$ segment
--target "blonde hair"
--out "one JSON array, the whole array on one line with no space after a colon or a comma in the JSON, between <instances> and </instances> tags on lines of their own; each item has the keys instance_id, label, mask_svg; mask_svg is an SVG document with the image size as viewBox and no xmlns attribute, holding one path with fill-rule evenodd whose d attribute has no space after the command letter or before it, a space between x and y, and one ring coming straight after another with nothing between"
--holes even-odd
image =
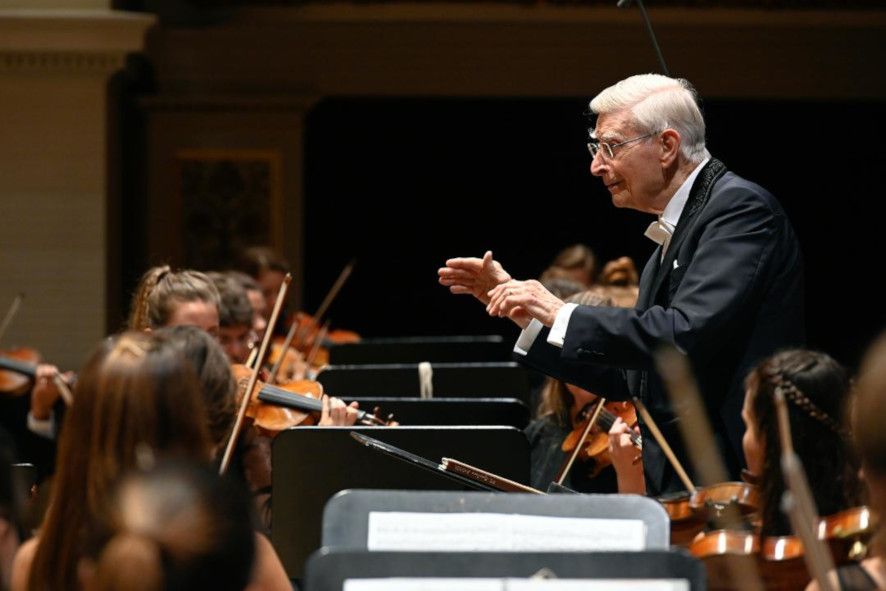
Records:
<instances>
[{"instance_id":1,"label":"blonde hair","mask_svg":"<svg viewBox=\"0 0 886 591\"><path fill-rule=\"evenodd\" d=\"M143 275L133 296L128 323L128 328L132 330L144 330L148 328L158 328L166 325L172 316L177 304L184 302L203 301L211 304L220 310L220 297L218 289L206 274L192 270L173 272L168 265L152 267Z\"/></svg>"}]
</instances>

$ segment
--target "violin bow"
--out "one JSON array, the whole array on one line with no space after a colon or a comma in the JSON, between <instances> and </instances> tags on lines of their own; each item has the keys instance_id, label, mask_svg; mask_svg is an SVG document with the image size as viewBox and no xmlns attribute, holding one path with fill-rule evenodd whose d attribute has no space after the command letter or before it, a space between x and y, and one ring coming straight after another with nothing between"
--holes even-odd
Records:
<instances>
[{"instance_id":1,"label":"violin bow","mask_svg":"<svg viewBox=\"0 0 886 591\"><path fill-rule=\"evenodd\" d=\"M276 361L269 372L268 381L270 383L275 383L278 374L283 362L285 356L285 352L288 351L291 344L299 327L299 322L293 322L290 327L280 349L280 353ZM256 365L260 367L264 356L258 355L256 359ZM265 331L270 333L270 324L269 329Z\"/></svg>"},{"instance_id":2,"label":"violin bow","mask_svg":"<svg viewBox=\"0 0 886 591\"><path fill-rule=\"evenodd\" d=\"M600 396L596 407L581 437L575 447L567 462L561 469L556 479L556 484L562 486L574 463L592 429L597 422L606 400Z\"/></svg>"},{"instance_id":3,"label":"violin bow","mask_svg":"<svg viewBox=\"0 0 886 591\"><path fill-rule=\"evenodd\" d=\"M315 339L315 341L310 352L305 361L307 366L310 367L313 363L317 356L321 347L322 343L325 339L329 331L330 326L330 322L328 319L322 326Z\"/></svg>"},{"instance_id":4,"label":"violin bow","mask_svg":"<svg viewBox=\"0 0 886 591\"><path fill-rule=\"evenodd\" d=\"M19 310L24 297L24 293L18 293L13 300L8 309L0 326L0 342L1 342L11 322L15 317ZM57 371L51 379L58 390L65 404L70 407L73 402L73 395L70 388L61 375Z\"/></svg>"},{"instance_id":5,"label":"violin bow","mask_svg":"<svg viewBox=\"0 0 886 591\"><path fill-rule=\"evenodd\" d=\"M8 309L2 323L0 326L0 342L1 342L11 322L18 312L19 309L24 296L24 293L18 293L13 300Z\"/></svg>"},{"instance_id":6,"label":"violin bow","mask_svg":"<svg viewBox=\"0 0 886 591\"><path fill-rule=\"evenodd\" d=\"M313 321L314 324L318 323L331 305L337 295L349 277L357 260L351 260L343 269L339 276L326 295L315 315ZM287 351L294 339L297 344L303 340L305 334L312 324L309 320L304 326L300 326L298 322L293 322L288 331L280 351ZM274 383L282 365L283 357L282 352L270 372L268 382Z\"/></svg>"},{"instance_id":7,"label":"violin bow","mask_svg":"<svg viewBox=\"0 0 886 591\"><path fill-rule=\"evenodd\" d=\"M643 403L637 397L633 397L633 403L637 411L641 416L656 441L688 491L692 494L696 493L697 489L689 477L682 464L676 456Z\"/></svg>"},{"instance_id":8,"label":"violin bow","mask_svg":"<svg viewBox=\"0 0 886 591\"><path fill-rule=\"evenodd\" d=\"M803 555L807 569L822 591L835 591L828 574L834 567L832 556L825 545L817 536L818 513L802 464L793 447L789 416L783 389L775 388L775 402L778 418L779 433L782 450L781 463L787 489L782 496L782 508L788 515L793 529L803 543L804 549Z\"/></svg>"},{"instance_id":9,"label":"violin bow","mask_svg":"<svg viewBox=\"0 0 886 591\"><path fill-rule=\"evenodd\" d=\"M57 372L53 375L52 380L59 392L66 406L70 407L73 403L73 395L71 390L64 378Z\"/></svg>"},{"instance_id":10,"label":"violin bow","mask_svg":"<svg viewBox=\"0 0 886 591\"><path fill-rule=\"evenodd\" d=\"M356 263L356 259L352 259L342 270L339 276L327 294L317 311L314 317L314 322L318 324L328 310L332 303L351 274Z\"/></svg>"},{"instance_id":11,"label":"violin bow","mask_svg":"<svg viewBox=\"0 0 886 591\"><path fill-rule=\"evenodd\" d=\"M257 382L261 364L257 363L250 376L247 387L242 397L239 410L220 465L219 474L224 475L228 468L235 447L241 431L247 408L251 398L253 390ZM285 297L292 279L291 274L287 273L280 287L276 301L270 317L269 323L262 340L258 355L258 359L264 359L272 336L273 331L271 327L275 326L281 311Z\"/></svg>"},{"instance_id":12,"label":"violin bow","mask_svg":"<svg viewBox=\"0 0 886 591\"><path fill-rule=\"evenodd\" d=\"M728 475L719 453L710 424L707 419L701 397L687 358L674 347L670 345L663 345L655 355L655 364L664 384L672 404L679 416L679 426L693 465L703 481L708 485L728 480ZM737 588L749 591L762 591L764 588L754 562L735 556L728 559L727 567ZM724 516L729 527L740 525L740 517L737 507L731 504L726 507Z\"/></svg>"}]
</instances>

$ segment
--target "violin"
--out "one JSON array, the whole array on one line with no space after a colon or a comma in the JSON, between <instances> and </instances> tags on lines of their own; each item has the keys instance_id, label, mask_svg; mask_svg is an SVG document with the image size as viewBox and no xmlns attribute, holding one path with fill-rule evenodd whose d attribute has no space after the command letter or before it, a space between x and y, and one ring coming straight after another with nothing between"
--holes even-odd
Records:
<instances>
[{"instance_id":1,"label":"violin","mask_svg":"<svg viewBox=\"0 0 886 591\"><path fill-rule=\"evenodd\" d=\"M321 324L315 317L303 312L299 312L293 318L290 333L294 335L293 347L303 355L305 359L303 363L310 369L317 370L328 364L330 346L336 344L354 343L360 341L360 336L355 332L342 329L336 329L330 330L328 321ZM284 343L286 339L279 339L279 343ZM285 370L281 367L281 373L285 374ZM270 355L274 358L274 352Z\"/></svg>"},{"instance_id":2,"label":"violin","mask_svg":"<svg viewBox=\"0 0 886 591\"><path fill-rule=\"evenodd\" d=\"M745 482L728 481L697 489L689 498L689 507L693 512L706 514L709 520L716 522L723 516L726 507L730 505L736 505L742 515L748 515L757 511L760 506L760 497L758 488L752 484Z\"/></svg>"},{"instance_id":3,"label":"violin","mask_svg":"<svg viewBox=\"0 0 886 591\"><path fill-rule=\"evenodd\" d=\"M580 460L595 459L595 464L590 476L596 476L603 469L612 463L608 450L609 442L608 433L617 418L621 419L632 428L638 422L634 406L628 402L605 402L597 420L588 437L585 438L582 449L576 458ZM568 453L573 452L581 440L592 417L591 409L597 404L593 402L586 405L578 414L579 420L575 428L564 440L561 446L562 451ZM630 435L631 441L638 449L642 449L642 437L631 430Z\"/></svg>"},{"instance_id":4,"label":"violin","mask_svg":"<svg viewBox=\"0 0 886 591\"><path fill-rule=\"evenodd\" d=\"M0 389L0 393L17 396L29 392L32 383L36 376L37 365L40 361L40 354L35 349L23 347L0 351Z\"/></svg>"},{"instance_id":5,"label":"violin","mask_svg":"<svg viewBox=\"0 0 886 591\"><path fill-rule=\"evenodd\" d=\"M754 558L766 589L802 589L812 576L828 585L827 574L832 568L862 557L866 551L868 541L874 530L872 516L867 507L856 507L825 517L818 517L804 471L794 451L784 393L777 390L775 394L776 409L778 414L782 461L787 491L783 500L785 509L791 519L791 527L797 535L775 536L761 536L757 531L719 530L700 534L689 547L690 553L704 561L709 577L709 585L712 589L732 587L728 574L723 571L721 563L735 556Z\"/></svg>"},{"instance_id":6,"label":"violin","mask_svg":"<svg viewBox=\"0 0 886 591\"><path fill-rule=\"evenodd\" d=\"M254 425L261 433L272 437L281 431L297 426L309 426L315 424L323 407L322 399L323 389L321 383L310 380L296 380L281 387L256 381L245 415L252 419ZM378 416L378 409L374 409L373 413L358 410L357 421L365 425L387 426L393 424L393 416L383 419ZM232 371L240 387L241 398L252 370L242 365L232 365Z\"/></svg>"},{"instance_id":7,"label":"violin","mask_svg":"<svg viewBox=\"0 0 886 591\"><path fill-rule=\"evenodd\" d=\"M328 364L329 354L329 346L333 344L358 342L360 338L356 332L338 329L330 331L328 321L321 326L317 325L314 318L302 312L298 312L295 320L285 337L275 337L271 345L271 351L268 357L268 364L275 383L284 384L290 381L313 377L319 369Z\"/></svg>"},{"instance_id":8,"label":"violin","mask_svg":"<svg viewBox=\"0 0 886 591\"><path fill-rule=\"evenodd\" d=\"M754 559L762 576L766 589L802 589L810 579L804 560L804 545L799 537L791 535L761 537L756 531L717 530L698 534L688 548L690 554L704 561L709 574L709 589L731 588L727 574L723 570L721 563L733 556L748 556ZM845 510L819 519L816 528L818 539L827 545L835 564L839 566L860 559L875 529L871 511L863 506Z\"/></svg>"},{"instance_id":9,"label":"violin","mask_svg":"<svg viewBox=\"0 0 886 591\"><path fill-rule=\"evenodd\" d=\"M723 482L706 487L696 488L693 492L683 491L663 496L657 499L667 512L671 523L671 544L686 547L690 546L699 534L707 527L719 528L730 507L736 506L741 515L748 516L753 514L759 509L760 499L757 487L747 482Z\"/></svg>"},{"instance_id":10,"label":"violin","mask_svg":"<svg viewBox=\"0 0 886 591\"><path fill-rule=\"evenodd\" d=\"M351 274L356 261L352 260L345 266L325 297L314 316L301 312L296 313L291 320L285 343L289 345L295 337L295 348L306 354L313 349L309 356L320 361L319 365L324 365L328 363L328 351L320 350L327 342L338 343L359 342L360 336L350 331L339 330L328 332L328 325L321 325L321 322L332 303Z\"/></svg>"},{"instance_id":11,"label":"violin","mask_svg":"<svg viewBox=\"0 0 886 591\"><path fill-rule=\"evenodd\" d=\"M322 412L322 402L319 398L322 394L322 385L312 380L302 380L283 387L268 385L264 385L258 393L258 400L265 403L305 412L316 413ZM362 425L371 426L394 426L393 414L384 419L379 417L380 411L379 407L375 407L371 413L358 409L356 421ZM306 392L306 386L312 397L298 392Z\"/></svg>"},{"instance_id":12,"label":"violin","mask_svg":"<svg viewBox=\"0 0 886 591\"><path fill-rule=\"evenodd\" d=\"M19 396L30 392L37 373L37 367L40 360L40 353L31 348L22 347L0 352L0 393L15 396ZM62 398L68 406L73 402L73 396L68 384L61 375L55 374L52 378Z\"/></svg>"},{"instance_id":13,"label":"violin","mask_svg":"<svg viewBox=\"0 0 886 591\"><path fill-rule=\"evenodd\" d=\"M307 365L302 354L297 348L286 343L284 338L280 337L275 337L271 345L271 349L267 360L267 364L270 368L271 382L279 384L285 384L294 380L301 380L306 377L307 369Z\"/></svg>"}]
</instances>

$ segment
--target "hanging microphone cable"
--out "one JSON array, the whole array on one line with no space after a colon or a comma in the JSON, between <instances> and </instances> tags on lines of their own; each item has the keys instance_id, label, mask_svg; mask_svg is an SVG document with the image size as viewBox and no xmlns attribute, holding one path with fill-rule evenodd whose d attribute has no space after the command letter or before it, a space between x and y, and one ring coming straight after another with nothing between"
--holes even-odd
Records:
<instances>
[{"instance_id":1,"label":"hanging microphone cable","mask_svg":"<svg viewBox=\"0 0 886 591\"><path fill-rule=\"evenodd\" d=\"M654 48L663 74L667 76L671 76L658 43L645 7L642 0L636 0L636 2L639 7L646 30ZM633 0L618 0L617 5L618 8L629 8Z\"/></svg>"}]
</instances>

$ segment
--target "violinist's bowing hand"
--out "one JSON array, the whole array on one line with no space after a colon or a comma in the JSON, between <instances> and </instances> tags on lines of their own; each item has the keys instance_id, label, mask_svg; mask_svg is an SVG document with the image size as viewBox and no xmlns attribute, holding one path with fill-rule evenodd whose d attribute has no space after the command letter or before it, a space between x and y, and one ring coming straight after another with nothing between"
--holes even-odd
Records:
<instances>
[{"instance_id":1,"label":"violinist's bowing hand","mask_svg":"<svg viewBox=\"0 0 886 591\"><path fill-rule=\"evenodd\" d=\"M320 426L351 426L355 424L358 412L358 402L353 402L348 406L341 400L337 398L324 395L322 401L322 405L321 418L318 424Z\"/></svg>"},{"instance_id":2,"label":"violinist's bowing hand","mask_svg":"<svg viewBox=\"0 0 886 591\"><path fill-rule=\"evenodd\" d=\"M548 328L552 326L559 311L565 303L547 290L540 282L534 280L522 281L512 280L499 285L488 292L489 300L486 311L493 316L508 317L524 328L532 318L536 319Z\"/></svg>"},{"instance_id":3,"label":"violinist's bowing hand","mask_svg":"<svg viewBox=\"0 0 886 591\"><path fill-rule=\"evenodd\" d=\"M448 287L453 294L468 294L472 295L485 304L489 303L488 292L499 284L509 281L511 277L503 268L501 264L493 259L492 251L487 251L482 258L471 257L461 258L453 258L446 261L446 266L438 269L439 283Z\"/></svg>"},{"instance_id":4,"label":"violinist's bowing hand","mask_svg":"<svg viewBox=\"0 0 886 591\"><path fill-rule=\"evenodd\" d=\"M50 419L53 406L59 398L61 394L54 380L55 376L59 373L56 366L49 364L38 364L35 373L35 383L31 395L30 410L33 417L38 420L43 421Z\"/></svg>"},{"instance_id":5,"label":"violinist's bowing hand","mask_svg":"<svg viewBox=\"0 0 886 591\"><path fill-rule=\"evenodd\" d=\"M631 428L623 421L621 417L617 417L609 431L609 452L612 463L616 471L618 486L618 492L622 494L645 494L646 490L640 451L635 447L630 438Z\"/></svg>"}]
</instances>

